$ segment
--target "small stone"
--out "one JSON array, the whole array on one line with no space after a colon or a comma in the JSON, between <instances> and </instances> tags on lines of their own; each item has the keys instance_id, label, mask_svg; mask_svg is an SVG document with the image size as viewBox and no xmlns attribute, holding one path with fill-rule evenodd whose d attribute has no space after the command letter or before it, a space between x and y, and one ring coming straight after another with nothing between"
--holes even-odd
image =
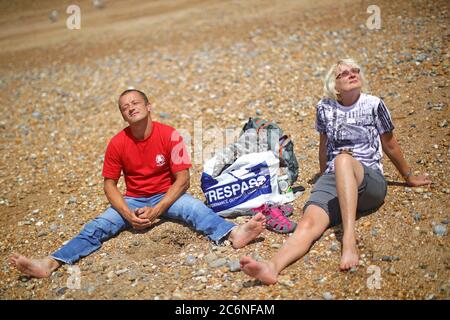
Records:
<instances>
[{"instance_id":1,"label":"small stone","mask_svg":"<svg viewBox=\"0 0 450 320\"><path fill-rule=\"evenodd\" d=\"M324 292L323 295L323 299L328 300L333 300L333 295L329 292Z\"/></svg>"},{"instance_id":2,"label":"small stone","mask_svg":"<svg viewBox=\"0 0 450 320\"><path fill-rule=\"evenodd\" d=\"M423 53L422 53L418 55L415 60L418 62L422 62L426 60L428 58L427 54Z\"/></svg>"},{"instance_id":3,"label":"small stone","mask_svg":"<svg viewBox=\"0 0 450 320\"><path fill-rule=\"evenodd\" d=\"M200 291L206 288L206 284L202 283L200 284L193 289L196 291Z\"/></svg>"},{"instance_id":4,"label":"small stone","mask_svg":"<svg viewBox=\"0 0 450 320\"><path fill-rule=\"evenodd\" d=\"M209 254L204 257L205 261L209 264L218 259L217 255L213 253L211 253Z\"/></svg>"},{"instance_id":5,"label":"small stone","mask_svg":"<svg viewBox=\"0 0 450 320\"><path fill-rule=\"evenodd\" d=\"M49 15L50 16L48 16L50 20L52 23L57 21L58 19L58 17L59 15L57 10L52 10Z\"/></svg>"},{"instance_id":6,"label":"small stone","mask_svg":"<svg viewBox=\"0 0 450 320\"><path fill-rule=\"evenodd\" d=\"M31 283L25 288L28 290L33 290L35 288L36 284L35 283Z\"/></svg>"},{"instance_id":7,"label":"small stone","mask_svg":"<svg viewBox=\"0 0 450 320\"><path fill-rule=\"evenodd\" d=\"M228 261L224 258L220 258L216 260L215 260L210 263L209 262L209 267L213 268L217 268L222 266L226 264L227 262Z\"/></svg>"},{"instance_id":8,"label":"small stone","mask_svg":"<svg viewBox=\"0 0 450 320\"><path fill-rule=\"evenodd\" d=\"M104 7L104 1L102 0L92 0L93 6L98 9L103 9Z\"/></svg>"},{"instance_id":9,"label":"small stone","mask_svg":"<svg viewBox=\"0 0 450 320\"><path fill-rule=\"evenodd\" d=\"M200 269L196 271L194 275L197 276L199 276L207 274L207 271L204 269Z\"/></svg>"},{"instance_id":10,"label":"small stone","mask_svg":"<svg viewBox=\"0 0 450 320\"><path fill-rule=\"evenodd\" d=\"M338 243L334 241L333 241L330 246L330 250L334 252L339 251L340 248Z\"/></svg>"},{"instance_id":11,"label":"small stone","mask_svg":"<svg viewBox=\"0 0 450 320\"><path fill-rule=\"evenodd\" d=\"M438 126L442 128L445 127L449 126L448 125L448 123L446 119L442 120L444 121L439 122Z\"/></svg>"},{"instance_id":12,"label":"small stone","mask_svg":"<svg viewBox=\"0 0 450 320\"><path fill-rule=\"evenodd\" d=\"M395 261L400 260L400 258L396 256L382 256L381 260L387 262L391 262Z\"/></svg>"},{"instance_id":13,"label":"small stone","mask_svg":"<svg viewBox=\"0 0 450 320\"><path fill-rule=\"evenodd\" d=\"M119 276L124 273L128 272L129 270L127 268L123 268L125 269L118 270L114 273L118 276Z\"/></svg>"},{"instance_id":14,"label":"small stone","mask_svg":"<svg viewBox=\"0 0 450 320\"><path fill-rule=\"evenodd\" d=\"M350 270L351 273L356 273L357 269L357 267L353 266Z\"/></svg>"},{"instance_id":15,"label":"small stone","mask_svg":"<svg viewBox=\"0 0 450 320\"><path fill-rule=\"evenodd\" d=\"M372 236L377 236L378 232L378 230L377 229L373 227L371 231Z\"/></svg>"},{"instance_id":16,"label":"small stone","mask_svg":"<svg viewBox=\"0 0 450 320\"><path fill-rule=\"evenodd\" d=\"M83 289L83 291L84 291L90 295L91 294L95 291L95 286L89 286Z\"/></svg>"},{"instance_id":17,"label":"small stone","mask_svg":"<svg viewBox=\"0 0 450 320\"><path fill-rule=\"evenodd\" d=\"M256 115L262 115L263 112L259 109L256 109Z\"/></svg>"},{"instance_id":18,"label":"small stone","mask_svg":"<svg viewBox=\"0 0 450 320\"><path fill-rule=\"evenodd\" d=\"M42 117L41 113L38 111L32 111L34 112L30 115L34 118L37 119L41 119Z\"/></svg>"},{"instance_id":19,"label":"small stone","mask_svg":"<svg viewBox=\"0 0 450 320\"><path fill-rule=\"evenodd\" d=\"M136 240L134 242L133 240L133 244L132 242L133 246L137 246L135 247L140 246L140 242Z\"/></svg>"},{"instance_id":20,"label":"small stone","mask_svg":"<svg viewBox=\"0 0 450 320\"><path fill-rule=\"evenodd\" d=\"M38 237L42 237L47 235L48 233L44 231L40 231L37 235Z\"/></svg>"},{"instance_id":21,"label":"small stone","mask_svg":"<svg viewBox=\"0 0 450 320\"><path fill-rule=\"evenodd\" d=\"M391 266L388 271L389 271L390 274L394 275L396 273L395 270L394 266Z\"/></svg>"},{"instance_id":22,"label":"small stone","mask_svg":"<svg viewBox=\"0 0 450 320\"><path fill-rule=\"evenodd\" d=\"M71 196L68 202L70 204L75 204L77 202L77 198L75 196Z\"/></svg>"},{"instance_id":23,"label":"small stone","mask_svg":"<svg viewBox=\"0 0 450 320\"><path fill-rule=\"evenodd\" d=\"M416 212L414 215L414 220L417 222L421 220L421 218L422 218L420 213Z\"/></svg>"},{"instance_id":24,"label":"small stone","mask_svg":"<svg viewBox=\"0 0 450 320\"><path fill-rule=\"evenodd\" d=\"M274 243L276 244L271 244L270 247L273 248L278 249L282 247L282 246L283 245L279 244Z\"/></svg>"},{"instance_id":25,"label":"small stone","mask_svg":"<svg viewBox=\"0 0 450 320\"><path fill-rule=\"evenodd\" d=\"M283 285L287 287L294 287L295 284L291 279L287 278L283 278L278 280L279 284Z\"/></svg>"},{"instance_id":26,"label":"small stone","mask_svg":"<svg viewBox=\"0 0 450 320\"><path fill-rule=\"evenodd\" d=\"M236 286L232 288L232 291L235 293L239 293L243 288L244 287L240 284L236 285Z\"/></svg>"},{"instance_id":27,"label":"small stone","mask_svg":"<svg viewBox=\"0 0 450 320\"><path fill-rule=\"evenodd\" d=\"M185 264L188 265L194 265L196 263L196 259L193 255L189 254L188 254L185 260Z\"/></svg>"},{"instance_id":28,"label":"small stone","mask_svg":"<svg viewBox=\"0 0 450 320\"><path fill-rule=\"evenodd\" d=\"M178 291L174 291L172 295L172 298L178 300L184 299L185 298L183 294L181 293L183 292L181 292L177 290Z\"/></svg>"},{"instance_id":29,"label":"small stone","mask_svg":"<svg viewBox=\"0 0 450 320\"><path fill-rule=\"evenodd\" d=\"M229 271L234 272L240 271L241 269L240 263L239 260L231 260L233 261L229 261L227 264Z\"/></svg>"},{"instance_id":30,"label":"small stone","mask_svg":"<svg viewBox=\"0 0 450 320\"><path fill-rule=\"evenodd\" d=\"M36 209L31 212L33 214L38 214L40 211L40 209Z\"/></svg>"},{"instance_id":31,"label":"small stone","mask_svg":"<svg viewBox=\"0 0 450 320\"><path fill-rule=\"evenodd\" d=\"M56 295L60 296L65 294L68 289L67 287L62 287L60 288L55 291Z\"/></svg>"},{"instance_id":32,"label":"small stone","mask_svg":"<svg viewBox=\"0 0 450 320\"><path fill-rule=\"evenodd\" d=\"M442 224L436 224L433 228L434 233L438 236L442 236L446 235L447 231L447 226Z\"/></svg>"},{"instance_id":33,"label":"small stone","mask_svg":"<svg viewBox=\"0 0 450 320\"><path fill-rule=\"evenodd\" d=\"M171 117L171 115L167 113L163 112L160 112L159 115L161 118L166 119L172 118Z\"/></svg>"}]
</instances>

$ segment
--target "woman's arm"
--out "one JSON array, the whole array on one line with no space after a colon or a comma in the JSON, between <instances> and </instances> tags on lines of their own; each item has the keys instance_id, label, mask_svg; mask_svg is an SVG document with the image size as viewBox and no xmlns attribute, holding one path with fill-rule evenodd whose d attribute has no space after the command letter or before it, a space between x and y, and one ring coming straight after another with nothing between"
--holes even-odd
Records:
<instances>
[{"instance_id":1,"label":"woman's arm","mask_svg":"<svg viewBox=\"0 0 450 320\"><path fill-rule=\"evenodd\" d=\"M327 164L327 135L323 133L320 134L319 154L320 174L321 175L325 172Z\"/></svg>"},{"instance_id":2,"label":"woman's arm","mask_svg":"<svg viewBox=\"0 0 450 320\"><path fill-rule=\"evenodd\" d=\"M420 186L430 184L432 183L427 174L424 174L417 176L412 175L411 169L405 159L402 152L400 147L393 133L392 132L388 132L381 135L381 139L383 150L389 158L405 180L409 186Z\"/></svg>"}]
</instances>

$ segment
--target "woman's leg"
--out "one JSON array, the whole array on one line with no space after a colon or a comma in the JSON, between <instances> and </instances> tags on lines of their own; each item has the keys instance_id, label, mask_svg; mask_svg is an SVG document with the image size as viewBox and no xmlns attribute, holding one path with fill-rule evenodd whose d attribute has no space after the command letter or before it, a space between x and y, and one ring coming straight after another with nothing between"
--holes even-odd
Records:
<instances>
[{"instance_id":1,"label":"woman's leg","mask_svg":"<svg viewBox=\"0 0 450 320\"><path fill-rule=\"evenodd\" d=\"M329 218L326 212L318 206L312 204L308 206L295 231L287 240L281 249L267 262L260 262L245 256L241 258L241 269L247 274L261 281L266 284L273 284L277 282L278 274L285 268L305 255L311 247L314 241L318 239L322 235L329 225Z\"/></svg>"},{"instance_id":2,"label":"woman's leg","mask_svg":"<svg viewBox=\"0 0 450 320\"><path fill-rule=\"evenodd\" d=\"M337 192L342 221L343 233L342 252L340 266L340 270L347 270L358 265L359 259L356 243L355 223L356 219L356 214L358 199L358 188L364 180L364 169L360 162L356 160L349 154L340 154L335 159L336 190Z\"/></svg>"}]
</instances>

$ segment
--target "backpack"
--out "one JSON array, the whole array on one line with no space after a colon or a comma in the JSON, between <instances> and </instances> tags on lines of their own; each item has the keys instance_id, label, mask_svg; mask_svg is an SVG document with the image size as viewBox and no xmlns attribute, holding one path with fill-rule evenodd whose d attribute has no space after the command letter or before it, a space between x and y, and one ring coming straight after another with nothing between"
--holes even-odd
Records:
<instances>
[{"instance_id":1,"label":"backpack","mask_svg":"<svg viewBox=\"0 0 450 320\"><path fill-rule=\"evenodd\" d=\"M289 136L284 134L283 131L275 122L262 119L256 117L254 118L249 118L248 122L244 126L242 130L241 135L246 131L252 129L256 130L258 137L258 143L262 143L267 144L267 149L272 151L279 158L280 164L280 168L287 168L287 174L289 178L290 185L297 181L299 166L294 151L294 146L292 141Z\"/></svg>"}]
</instances>

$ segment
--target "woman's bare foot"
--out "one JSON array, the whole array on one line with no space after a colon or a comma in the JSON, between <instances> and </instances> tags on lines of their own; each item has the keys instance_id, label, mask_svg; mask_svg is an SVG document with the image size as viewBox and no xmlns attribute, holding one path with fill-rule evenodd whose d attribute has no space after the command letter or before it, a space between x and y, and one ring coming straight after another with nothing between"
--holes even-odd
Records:
<instances>
[{"instance_id":1,"label":"woman's bare foot","mask_svg":"<svg viewBox=\"0 0 450 320\"><path fill-rule=\"evenodd\" d=\"M238 249L243 247L253 240L257 238L257 237L265 228L265 224L266 220L264 215L261 212L252 217L250 221L235 228L230 232L229 240L231 241L233 248Z\"/></svg>"},{"instance_id":2,"label":"woman's bare foot","mask_svg":"<svg viewBox=\"0 0 450 320\"><path fill-rule=\"evenodd\" d=\"M32 277L41 278L46 278L50 276L54 270L55 270L62 264L54 259L50 257L46 257L41 259L30 259L14 252L10 259L10 264L16 267L20 271L24 274Z\"/></svg>"},{"instance_id":3,"label":"woman's bare foot","mask_svg":"<svg viewBox=\"0 0 450 320\"><path fill-rule=\"evenodd\" d=\"M359 256L356 244L356 242L355 238L350 237L349 239L345 239L345 236L343 240L342 252L341 256L340 269L343 271L349 270L354 267L357 267L359 263Z\"/></svg>"},{"instance_id":4,"label":"woman's bare foot","mask_svg":"<svg viewBox=\"0 0 450 320\"><path fill-rule=\"evenodd\" d=\"M276 284L277 280L278 273L277 273L275 268L271 262L260 262L253 259L247 256L243 256L240 260L241 270L248 275L259 280L265 284Z\"/></svg>"}]
</instances>

